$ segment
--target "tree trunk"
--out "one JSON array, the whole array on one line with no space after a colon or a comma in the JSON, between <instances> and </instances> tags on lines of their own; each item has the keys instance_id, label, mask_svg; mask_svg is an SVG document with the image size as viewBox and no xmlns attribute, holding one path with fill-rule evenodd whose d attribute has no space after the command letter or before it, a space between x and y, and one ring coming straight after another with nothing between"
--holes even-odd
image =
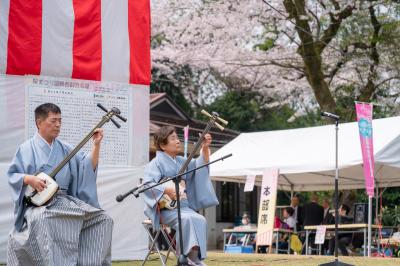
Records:
<instances>
[{"instance_id":1,"label":"tree trunk","mask_svg":"<svg viewBox=\"0 0 400 266\"><path fill-rule=\"evenodd\" d=\"M336 106L335 101L324 78L321 59L320 55L317 51L316 43L313 39L310 27L308 23L308 17L305 8L305 4L304 0L284 0L284 7L291 17L295 18L297 27L296 30L301 40L301 44L298 49L298 52L303 59L305 71L308 81L313 91L319 105L324 111L334 112Z\"/></svg>"}]
</instances>

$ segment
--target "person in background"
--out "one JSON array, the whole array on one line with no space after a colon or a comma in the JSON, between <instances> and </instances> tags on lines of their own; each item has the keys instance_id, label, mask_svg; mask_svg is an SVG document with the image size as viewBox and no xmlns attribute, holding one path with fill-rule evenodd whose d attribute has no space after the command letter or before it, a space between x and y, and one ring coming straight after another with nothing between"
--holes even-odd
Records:
<instances>
[{"instance_id":1,"label":"person in background","mask_svg":"<svg viewBox=\"0 0 400 266\"><path fill-rule=\"evenodd\" d=\"M236 233L235 236L237 238L238 242L238 244L251 244L255 245L255 233ZM257 227L255 224L251 224L249 215L245 212L242 217L241 224L241 225L233 227L235 228L233 229L240 230L250 230L257 229ZM245 243L246 241L246 239L248 239L247 243Z\"/></svg>"},{"instance_id":2,"label":"person in background","mask_svg":"<svg viewBox=\"0 0 400 266\"><path fill-rule=\"evenodd\" d=\"M244 213L242 217L241 224L241 225L234 227L234 229L245 230L251 229L255 229L258 227L254 224L251 224L249 215L245 212Z\"/></svg>"},{"instance_id":3,"label":"person in background","mask_svg":"<svg viewBox=\"0 0 400 266\"><path fill-rule=\"evenodd\" d=\"M316 194L312 194L311 197L311 202L308 203L303 206L303 226L317 225L321 225L321 224L323 220L324 210L322 206L318 204L318 197ZM314 246L315 233L311 233L309 236L310 243L311 243L310 247ZM303 250L303 253L305 253L305 250Z\"/></svg>"},{"instance_id":4,"label":"person in background","mask_svg":"<svg viewBox=\"0 0 400 266\"><path fill-rule=\"evenodd\" d=\"M352 240L352 233L339 233L338 247L340 250L343 256L349 256L346 246L350 244ZM343 203L339 209L339 224L349 224L353 223L353 219L350 217L348 215L350 211L350 207L344 204ZM334 254L335 242L335 237L334 237L330 239L329 244L329 254L332 255Z\"/></svg>"},{"instance_id":5,"label":"person in background","mask_svg":"<svg viewBox=\"0 0 400 266\"><path fill-rule=\"evenodd\" d=\"M297 231L300 231L303 224L303 210L301 206L299 206L300 202L299 196L296 195L292 197L291 202L291 206L289 207L292 207L294 211L293 218L295 219L296 223L296 227Z\"/></svg>"},{"instance_id":6,"label":"person in background","mask_svg":"<svg viewBox=\"0 0 400 266\"><path fill-rule=\"evenodd\" d=\"M335 223L335 219L331 212L330 211L330 203L328 198L324 198L322 205L324 209L324 215L322 223L324 225L334 224ZM327 254L329 249L329 239L325 239L324 243L322 246L322 252L323 254Z\"/></svg>"},{"instance_id":7,"label":"person in background","mask_svg":"<svg viewBox=\"0 0 400 266\"><path fill-rule=\"evenodd\" d=\"M311 197L311 202L304 205L303 210L304 219L303 222L303 226L314 225L319 225L322 223L324 214L324 209L322 206L318 204L318 197L316 194L312 194Z\"/></svg>"},{"instance_id":8,"label":"person in background","mask_svg":"<svg viewBox=\"0 0 400 266\"><path fill-rule=\"evenodd\" d=\"M283 222L287 225L288 229L290 229L296 231L296 221L294 217L294 209L291 207L287 207L283 210L283 214L284 220Z\"/></svg>"},{"instance_id":9,"label":"person in background","mask_svg":"<svg viewBox=\"0 0 400 266\"><path fill-rule=\"evenodd\" d=\"M296 231L296 221L294 218L294 209L291 207L287 207L283 209L283 216L284 220L281 223L280 227L283 229L287 229ZM286 251L288 248L288 241L289 235L285 233L286 234L282 234L278 244L279 253L284 252L282 253L287 253Z\"/></svg>"},{"instance_id":10,"label":"person in background","mask_svg":"<svg viewBox=\"0 0 400 266\"><path fill-rule=\"evenodd\" d=\"M322 224L334 224L335 221L333 216L330 212L331 208L330 207L330 203L328 198L324 198L323 203L322 201L322 206L324 209L324 214Z\"/></svg>"}]
</instances>

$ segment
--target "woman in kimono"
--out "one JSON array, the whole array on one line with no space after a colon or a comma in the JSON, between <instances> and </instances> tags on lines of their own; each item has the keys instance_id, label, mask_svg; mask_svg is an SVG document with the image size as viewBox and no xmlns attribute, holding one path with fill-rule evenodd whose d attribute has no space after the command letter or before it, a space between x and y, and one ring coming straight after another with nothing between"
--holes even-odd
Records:
<instances>
[{"instance_id":1,"label":"woman in kimono","mask_svg":"<svg viewBox=\"0 0 400 266\"><path fill-rule=\"evenodd\" d=\"M217 205L218 201L209 176L209 171L208 167L204 167L184 176L183 180L180 184L180 190L183 248L179 248L179 235L177 213L176 209L171 210L164 208L160 208L159 201L165 195L172 199L176 199L175 187L172 181L163 184L145 192L143 197L145 202L145 213L152 221L154 228L158 229L161 223L169 226L175 229L177 233L178 250L186 256L190 265L205 265L202 261L206 258L207 248L207 223L205 218L196 212L201 209ZM156 157L150 162L146 168L143 181L147 185L151 185L157 183L163 178L177 175L186 159L178 155L181 151L180 141L174 128L170 126L163 126L154 134L154 143L157 148ZM206 134L201 150L200 156L196 159L190 162L187 170L193 169L204 164L209 162L211 138L211 134Z\"/></svg>"}]
</instances>

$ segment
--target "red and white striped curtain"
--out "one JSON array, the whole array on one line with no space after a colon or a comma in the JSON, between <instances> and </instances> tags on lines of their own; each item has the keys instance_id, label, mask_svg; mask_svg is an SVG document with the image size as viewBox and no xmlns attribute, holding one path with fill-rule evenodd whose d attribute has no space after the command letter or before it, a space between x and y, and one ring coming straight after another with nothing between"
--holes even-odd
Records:
<instances>
[{"instance_id":1,"label":"red and white striped curtain","mask_svg":"<svg viewBox=\"0 0 400 266\"><path fill-rule=\"evenodd\" d=\"M21 75L30 74L103 81L112 81L148 85L150 80L150 0L0 0L0 73L4 74Z\"/></svg>"}]
</instances>

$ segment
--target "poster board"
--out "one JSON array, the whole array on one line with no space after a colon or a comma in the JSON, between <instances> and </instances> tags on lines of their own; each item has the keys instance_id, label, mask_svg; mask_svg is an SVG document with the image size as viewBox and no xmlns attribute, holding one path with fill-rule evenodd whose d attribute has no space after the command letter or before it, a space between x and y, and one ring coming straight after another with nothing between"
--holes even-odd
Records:
<instances>
[{"instance_id":1,"label":"poster board","mask_svg":"<svg viewBox=\"0 0 400 266\"><path fill-rule=\"evenodd\" d=\"M96 106L98 102L108 109L115 107L121 110L121 115L127 118L128 122L124 123L117 119L122 128L118 128L110 122L104 125L104 137L100 157L102 164L109 165L128 165L132 164L132 140L131 136L132 126L132 88L127 84L98 82L38 76L27 76L25 86L25 138L31 138L37 131L34 116L34 110L39 105L48 102L52 102L60 107L62 114L62 126L59 138L70 144L74 147L89 133L106 113ZM91 150L90 140L81 150L87 152Z\"/></svg>"},{"instance_id":2,"label":"poster board","mask_svg":"<svg viewBox=\"0 0 400 266\"><path fill-rule=\"evenodd\" d=\"M315 240L315 244L324 244L325 240L326 230L326 226L322 225L318 226L317 227Z\"/></svg>"}]
</instances>

